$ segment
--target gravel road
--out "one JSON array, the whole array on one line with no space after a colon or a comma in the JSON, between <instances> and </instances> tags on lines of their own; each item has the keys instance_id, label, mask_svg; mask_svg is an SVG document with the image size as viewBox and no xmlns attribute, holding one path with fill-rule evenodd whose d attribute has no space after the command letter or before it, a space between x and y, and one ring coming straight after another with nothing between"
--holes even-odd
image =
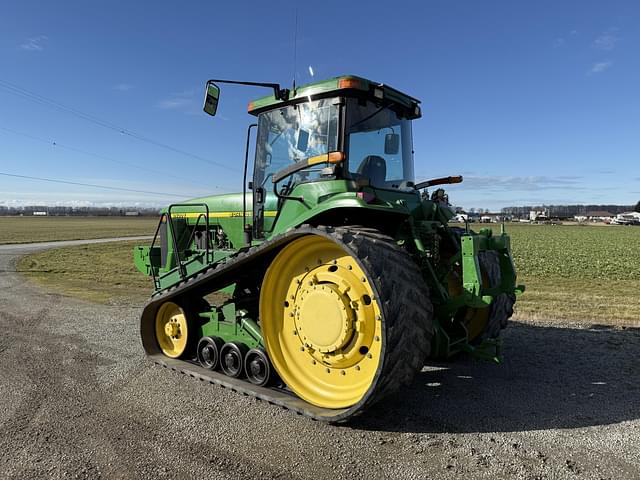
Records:
<instances>
[{"instance_id":1,"label":"gravel road","mask_svg":"<svg viewBox=\"0 0 640 480\"><path fill-rule=\"evenodd\" d=\"M142 306L100 306L41 291L15 272L16 259L23 253L52 245L0 246L0 478L316 478L382 478L386 479L441 478L611 478L640 478L640 331L587 327L558 328L550 325L515 323L505 333L505 362L501 367L464 358L456 362L429 366L417 375L412 387L370 410L367 415L346 426L332 426L314 422L253 399L154 366L145 360L138 336L138 317Z\"/></svg>"}]
</instances>

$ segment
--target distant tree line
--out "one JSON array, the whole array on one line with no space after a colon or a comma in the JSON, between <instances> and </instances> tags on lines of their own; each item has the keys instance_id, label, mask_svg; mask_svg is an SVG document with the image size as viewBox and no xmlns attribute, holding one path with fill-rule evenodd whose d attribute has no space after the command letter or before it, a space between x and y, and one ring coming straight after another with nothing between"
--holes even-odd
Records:
<instances>
[{"instance_id":1,"label":"distant tree line","mask_svg":"<svg viewBox=\"0 0 640 480\"><path fill-rule=\"evenodd\" d=\"M526 206L520 206L506 207L501 209L502 214L520 218L528 218L530 211L538 211L543 210L549 212L549 216L553 218L571 218L577 216L586 216L590 213L597 212L606 212L613 215L634 210L634 205L607 205L548 205ZM635 207L636 211L640 211L640 201Z\"/></svg>"},{"instance_id":2,"label":"distant tree line","mask_svg":"<svg viewBox=\"0 0 640 480\"><path fill-rule=\"evenodd\" d=\"M147 216L156 216L160 213L158 208L122 207L80 207L58 206L26 206L14 207L0 206L0 216L17 216L21 215L28 216L40 215L53 216L128 216L132 215Z\"/></svg>"}]
</instances>

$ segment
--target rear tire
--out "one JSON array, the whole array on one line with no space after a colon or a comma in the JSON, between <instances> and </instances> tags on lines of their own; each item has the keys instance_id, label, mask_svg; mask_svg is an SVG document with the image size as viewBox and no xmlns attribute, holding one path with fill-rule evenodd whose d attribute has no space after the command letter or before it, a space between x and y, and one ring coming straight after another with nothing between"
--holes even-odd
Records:
<instances>
[{"instance_id":1,"label":"rear tire","mask_svg":"<svg viewBox=\"0 0 640 480\"><path fill-rule=\"evenodd\" d=\"M516 299L514 294L502 294L497 296L487 308L480 308L464 307L459 317L467 329L469 336L469 343L478 344L487 339L499 337L502 329L507 328L509 319L513 314L513 308ZM501 284L500 254L495 251L480 251L478 256L484 288L494 288ZM453 271L449 274L454 276L449 285L449 293L455 295L462 293L462 279L460 271ZM451 227L452 232L457 240L459 245L461 236L465 234L465 230L458 227Z\"/></svg>"},{"instance_id":2,"label":"rear tire","mask_svg":"<svg viewBox=\"0 0 640 480\"><path fill-rule=\"evenodd\" d=\"M508 326L509 320L513 313L513 309L516 299L514 294L503 293L494 298L489 307L489 313L486 325L478 339L480 341L491 338L495 338L499 336L502 330ZM486 275L490 288L498 287L501 283L501 274L499 253L495 251L480 252L479 261L482 270Z\"/></svg>"}]
</instances>

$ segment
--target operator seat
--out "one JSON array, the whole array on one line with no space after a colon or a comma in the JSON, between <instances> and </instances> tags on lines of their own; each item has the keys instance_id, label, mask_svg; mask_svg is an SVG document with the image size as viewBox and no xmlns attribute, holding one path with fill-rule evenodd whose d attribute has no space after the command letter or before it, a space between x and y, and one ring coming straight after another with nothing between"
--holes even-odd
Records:
<instances>
[{"instance_id":1,"label":"operator seat","mask_svg":"<svg viewBox=\"0 0 640 480\"><path fill-rule=\"evenodd\" d=\"M375 187L383 187L386 180L386 162L384 158L376 155L370 155L365 157L357 170L357 174L362 177L369 179L371 185Z\"/></svg>"}]
</instances>

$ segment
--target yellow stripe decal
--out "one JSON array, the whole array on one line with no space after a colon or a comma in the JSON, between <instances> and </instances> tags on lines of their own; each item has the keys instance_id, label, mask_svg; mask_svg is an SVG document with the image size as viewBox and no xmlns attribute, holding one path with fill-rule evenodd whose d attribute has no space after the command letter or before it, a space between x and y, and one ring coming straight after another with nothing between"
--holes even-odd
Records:
<instances>
[{"instance_id":1,"label":"yellow stripe decal","mask_svg":"<svg viewBox=\"0 0 640 480\"><path fill-rule=\"evenodd\" d=\"M322 154L320 155L314 156L307 159L307 163L309 166L316 165L321 163L325 163L329 161L329 155L327 154Z\"/></svg>"},{"instance_id":2,"label":"yellow stripe decal","mask_svg":"<svg viewBox=\"0 0 640 480\"><path fill-rule=\"evenodd\" d=\"M242 218L242 211L228 211L224 212L209 212L209 218ZM200 217L204 213L192 212L186 213L172 213L172 218L196 218ZM265 217L275 217L278 211L265 211L264 214ZM247 211L246 214L247 217L252 217L252 211Z\"/></svg>"}]
</instances>

